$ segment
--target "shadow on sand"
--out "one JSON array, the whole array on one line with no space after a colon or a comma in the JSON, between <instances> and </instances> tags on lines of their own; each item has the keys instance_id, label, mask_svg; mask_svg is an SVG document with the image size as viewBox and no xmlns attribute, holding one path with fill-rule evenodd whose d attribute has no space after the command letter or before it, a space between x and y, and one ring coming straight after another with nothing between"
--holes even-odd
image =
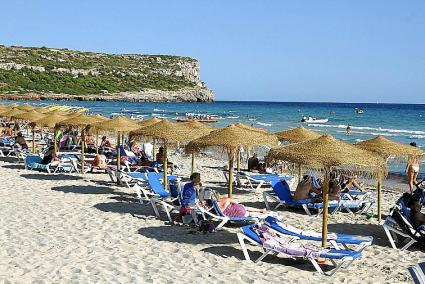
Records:
<instances>
[{"instance_id":1,"label":"shadow on sand","mask_svg":"<svg viewBox=\"0 0 425 284\"><path fill-rule=\"evenodd\" d=\"M109 212L121 214L130 214L135 217L139 216L147 218L151 218L154 217L154 212L150 203L144 204L128 202L109 202L105 203L101 203L94 205L95 208L101 211L105 212Z\"/></svg>"},{"instance_id":2,"label":"shadow on sand","mask_svg":"<svg viewBox=\"0 0 425 284\"><path fill-rule=\"evenodd\" d=\"M78 186L72 185L70 186L62 186L52 187L51 190L56 191L61 191L65 193L88 194L112 194L113 192L112 188L106 187L100 187L88 185L84 186Z\"/></svg>"},{"instance_id":3,"label":"shadow on sand","mask_svg":"<svg viewBox=\"0 0 425 284\"><path fill-rule=\"evenodd\" d=\"M39 173L41 174L22 174L21 176L28 179L43 180L80 180L85 178L81 176L76 176L65 174L43 174Z\"/></svg>"},{"instance_id":4,"label":"shadow on sand","mask_svg":"<svg viewBox=\"0 0 425 284\"><path fill-rule=\"evenodd\" d=\"M7 165L2 165L3 168L5 168L17 170L24 170L25 168L26 167L22 164L5 164Z\"/></svg>"}]
</instances>

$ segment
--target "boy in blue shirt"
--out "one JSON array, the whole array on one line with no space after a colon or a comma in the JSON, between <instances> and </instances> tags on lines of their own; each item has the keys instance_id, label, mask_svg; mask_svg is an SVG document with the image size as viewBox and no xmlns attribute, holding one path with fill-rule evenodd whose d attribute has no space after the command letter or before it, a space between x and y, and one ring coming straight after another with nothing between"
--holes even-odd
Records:
<instances>
[{"instance_id":1,"label":"boy in blue shirt","mask_svg":"<svg viewBox=\"0 0 425 284\"><path fill-rule=\"evenodd\" d=\"M194 206L198 197L199 191L201 185L201 181L200 174L196 172L191 174L190 178L191 182L185 184L185 185L182 190L181 197L181 204L183 207L187 207Z\"/></svg>"}]
</instances>

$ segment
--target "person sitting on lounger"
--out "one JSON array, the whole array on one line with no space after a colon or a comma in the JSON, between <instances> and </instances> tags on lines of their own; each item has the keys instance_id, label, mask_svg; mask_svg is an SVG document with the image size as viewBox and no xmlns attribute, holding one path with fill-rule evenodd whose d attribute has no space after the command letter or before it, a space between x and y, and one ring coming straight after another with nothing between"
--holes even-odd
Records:
<instances>
[{"instance_id":1,"label":"person sitting on lounger","mask_svg":"<svg viewBox=\"0 0 425 284\"><path fill-rule=\"evenodd\" d=\"M57 157L55 151L54 146L50 146L46 152L45 151L44 156L41 162L41 164L45 164L46 165L51 163L56 160L57 160Z\"/></svg>"},{"instance_id":2,"label":"person sitting on lounger","mask_svg":"<svg viewBox=\"0 0 425 284\"><path fill-rule=\"evenodd\" d=\"M93 168L97 168L105 170L107 167L106 157L103 153L102 149L99 149L99 154L96 154L96 155L93 161L91 171L92 173L93 169Z\"/></svg>"},{"instance_id":3,"label":"person sitting on lounger","mask_svg":"<svg viewBox=\"0 0 425 284\"><path fill-rule=\"evenodd\" d=\"M163 147L160 147L157 154L156 155L156 162L159 164L163 164L164 162L164 151ZM173 167L173 163L167 160L167 166L172 168Z\"/></svg>"},{"instance_id":4,"label":"person sitting on lounger","mask_svg":"<svg viewBox=\"0 0 425 284\"><path fill-rule=\"evenodd\" d=\"M314 183L313 180L314 177L306 175L303 178L298 185L294 194L294 199L296 200L300 200L311 199L311 202L321 202L321 196L322 192L318 183ZM312 196L315 195L314 197Z\"/></svg>"},{"instance_id":5,"label":"person sitting on lounger","mask_svg":"<svg viewBox=\"0 0 425 284\"><path fill-rule=\"evenodd\" d=\"M104 148L102 147L112 148L112 146L110 142L105 135L104 137L103 135L100 147L101 147Z\"/></svg>"},{"instance_id":6,"label":"person sitting on lounger","mask_svg":"<svg viewBox=\"0 0 425 284\"><path fill-rule=\"evenodd\" d=\"M250 217L248 216L254 217L257 215L266 213L266 209L259 209L251 207L245 206L237 202L233 199L228 197L221 197L219 201L219 206L221 211L225 216L239 218L246 217Z\"/></svg>"},{"instance_id":7,"label":"person sitting on lounger","mask_svg":"<svg viewBox=\"0 0 425 284\"><path fill-rule=\"evenodd\" d=\"M22 150L24 150L28 149L28 146L21 132L18 132L16 137L15 140L15 144L19 145L20 146Z\"/></svg>"},{"instance_id":8,"label":"person sitting on lounger","mask_svg":"<svg viewBox=\"0 0 425 284\"><path fill-rule=\"evenodd\" d=\"M266 172L266 167L265 163L260 163L256 153L254 153L253 156L248 159L248 171L256 170L260 172Z\"/></svg>"},{"instance_id":9,"label":"person sitting on lounger","mask_svg":"<svg viewBox=\"0 0 425 284\"><path fill-rule=\"evenodd\" d=\"M365 190L364 189L362 185L356 180L356 176L351 177L346 175L341 174L339 178L339 183L343 192L348 192L348 190L355 188L356 188L361 191Z\"/></svg>"},{"instance_id":10,"label":"person sitting on lounger","mask_svg":"<svg viewBox=\"0 0 425 284\"><path fill-rule=\"evenodd\" d=\"M420 226L425 225L425 214L421 213L422 206L420 202L420 197L418 196L412 195L408 193L404 193L403 195L403 199L407 201L406 205L410 208L410 218L414 227L417 228Z\"/></svg>"},{"instance_id":11,"label":"person sitting on lounger","mask_svg":"<svg viewBox=\"0 0 425 284\"><path fill-rule=\"evenodd\" d=\"M191 174L190 178L191 182L185 184L185 185L182 190L181 195L181 206L186 207L191 207L196 205L196 201L198 197L199 192L201 185L201 177L200 173L195 172Z\"/></svg>"},{"instance_id":12,"label":"person sitting on lounger","mask_svg":"<svg viewBox=\"0 0 425 284\"><path fill-rule=\"evenodd\" d=\"M7 137L12 137L13 133L13 131L10 125L11 124L7 124L4 130L4 136Z\"/></svg>"}]
</instances>

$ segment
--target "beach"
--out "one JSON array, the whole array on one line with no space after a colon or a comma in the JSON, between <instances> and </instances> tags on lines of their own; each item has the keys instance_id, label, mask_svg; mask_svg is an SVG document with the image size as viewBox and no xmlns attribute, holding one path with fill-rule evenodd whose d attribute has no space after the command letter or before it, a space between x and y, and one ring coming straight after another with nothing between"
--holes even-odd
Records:
<instances>
[{"instance_id":1,"label":"beach","mask_svg":"<svg viewBox=\"0 0 425 284\"><path fill-rule=\"evenodd\" d=\"M245 262L236 234L241 226L232 224L215 233L203 234L194 227L179 225L170 226L164 213L160 219L155 218L151 206L138 203L134 190L109 183L107 174L87 174L83 177L77 174L59 174L51 175L41 172L25 170L23 166L7 158L0 158L0 173L3 185L0 189L1 206L0 239L2 246L0 253L0 283L206 283L262 283L282 281L290 283L410 283L411 279L407 269L425 258L425 251L416 244L406 251L392 250L381 225L375 219L367 220L365 215L355 215L339 212L329 217L329 231L374 236L373 245L363 251L361 259L354 261L351 266L338 272L332 277L319 275L308 261L288 259L278 256L269 256L259 263ZM214 189L222 193L226 192L222 169L226 162L202 156L196 162L205 187ZM304 212L281 209L276 212L287 222L300 228L321 231L322 217L309 217ZM233 198L247 205L264 209L261 193L265 189L253 190L235 189ZM176 161L180 168L174 173L187 177L190 173L190 157L170 155L170 161ZM384 214L388 214L390 208L401 193L384 190ZM384 182L384 187L394 188L396 184L403 188L399 180L391 178ZM261 255L258 247L247 246L253 257Z\"/></svg>"}]
</instances>

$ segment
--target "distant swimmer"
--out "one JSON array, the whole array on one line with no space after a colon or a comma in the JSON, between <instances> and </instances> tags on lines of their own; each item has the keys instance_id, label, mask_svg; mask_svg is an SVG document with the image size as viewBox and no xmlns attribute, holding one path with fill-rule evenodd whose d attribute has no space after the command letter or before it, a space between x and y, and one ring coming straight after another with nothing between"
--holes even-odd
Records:
<instances>
[{"instance_id":1,"label":"distant swimmer","mask_svg":"<svg viewBox=\"0 0 425 284\"><path fill-rule=\"evenodd\" d=\"M352 129L350 125L348 123L346 130L346 134L349 135L351 134Z\"/></svg>"}]
</instances>

